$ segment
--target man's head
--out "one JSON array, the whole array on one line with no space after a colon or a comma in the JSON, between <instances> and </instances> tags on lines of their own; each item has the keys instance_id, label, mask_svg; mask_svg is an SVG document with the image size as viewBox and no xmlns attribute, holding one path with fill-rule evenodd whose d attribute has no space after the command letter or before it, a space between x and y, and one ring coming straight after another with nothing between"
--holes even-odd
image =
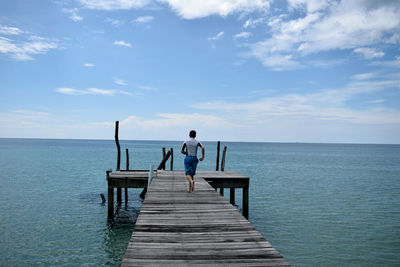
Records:
<instances>
[{"instance_id":1,"label":"man's head","mask_svg":"<svg viewBox=\"0 0 400 267\"><path fill-rule=\"evenodd\" d=\"M195 130L191 130L189 134L189 137L194 138L196 137L196 131Z\"/></svg>"}]
</instances>

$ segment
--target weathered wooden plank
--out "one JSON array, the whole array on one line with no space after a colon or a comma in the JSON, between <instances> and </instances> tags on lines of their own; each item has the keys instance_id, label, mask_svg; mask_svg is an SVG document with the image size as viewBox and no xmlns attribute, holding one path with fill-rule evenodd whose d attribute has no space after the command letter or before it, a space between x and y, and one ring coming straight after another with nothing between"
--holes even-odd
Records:
<instances>
[{"instance_id":1,"label":"weathered wooden plank","mask_svg":"<svg viewBox=\"0 0 400 267\"><path fill-rule=\"evenodd\" d=\"M265 250L255 249L231 249L227 248L224 250L216 250L213 248L209 248L205 250L195 249L185 250L184 245L179 249L169 249L165 248L161 249L128 249L124 257L130 258L155 259L184 259L188 260L203 259L211 260L209 259L239 259L256 258L260 259L283 258L275 249L270 250L264 249Z\"/></svg>"},{"instance_id":2,"label":"weathered wooden plank","mask_svg":"<svg viewBox=\"0 0 400 267\"><path fill-rule=\"evenodd\" d=\"M224 198L217 193L199 174L195 179L196 183L194 193L186 193L187 182L182 171L158 171L149 188L124 258L121 266L198 266L290 266L262 235ZM237 174L237 180L246 179ZM204 173L205 176L211 177L211 173ZM220 177L227 177L227 175L216 175Z\"/></svg>"},{"instance_id":3,"label":"weathered wooden plank","mask_svg":"<svg viewBox=\"0 0 400 267\"><path fill-rule=\"evenodd\" d=\"M136 266L204 266L251 266L291 266L283 259L270 259L266 263L264 259L225 259L221 260L217 259L213 259L207 260L208 259L187 261L185 260L174 260L158 259L157 261L150 259L140 259L130 258L126 259L126 263Z\"/></svg>"}]
</instances>

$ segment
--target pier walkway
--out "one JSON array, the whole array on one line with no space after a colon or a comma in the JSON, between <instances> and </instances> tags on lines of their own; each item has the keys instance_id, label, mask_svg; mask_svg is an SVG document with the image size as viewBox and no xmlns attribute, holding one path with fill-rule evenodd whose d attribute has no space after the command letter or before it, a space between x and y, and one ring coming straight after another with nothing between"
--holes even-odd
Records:
<instances>
[{"instance_id":1,"label":"pier walkway","mask_svg":"<svg viewBox=\"0 0 400 267\"><path fill-rule=\"evenodd\" d=\"M187 181L183 171L157 171L149 187L122 264L122 266L191 266L195 265L210 266L291 266L285 260L241 214L205 180L218 176L210 172L198 173L195 178L195 193L186 193ZM237 176L237 181L241 182L241 177Z\"/></svg>"}]
</instances>

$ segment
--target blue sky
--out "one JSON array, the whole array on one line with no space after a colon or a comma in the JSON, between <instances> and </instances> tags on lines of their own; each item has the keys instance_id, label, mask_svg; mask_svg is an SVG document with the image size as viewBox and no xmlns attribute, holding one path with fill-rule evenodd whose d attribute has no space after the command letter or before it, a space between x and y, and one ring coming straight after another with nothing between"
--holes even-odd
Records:
<instances>
[{"instance_id":1,"label":"blue sky","mask_svg":"<svg viewBox=\"0 0 400 267\"><path fill-rule=\"evenodd\" d=\"M120 120L120 139L179 140L186 138L190 129L196 129L200 140L290 142L400 143L400 1L361 0L344 1L324 0L292 0L284 1L262 0L59 0L37 1L5 0L0 3L0 137L113 139L115 121Z\"/></svg>"}]
</instances>

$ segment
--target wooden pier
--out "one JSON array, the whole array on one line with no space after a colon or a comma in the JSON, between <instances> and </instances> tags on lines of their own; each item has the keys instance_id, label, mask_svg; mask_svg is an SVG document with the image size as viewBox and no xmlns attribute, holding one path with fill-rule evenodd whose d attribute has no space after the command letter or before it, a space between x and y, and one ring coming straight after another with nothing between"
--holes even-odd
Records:
<instances>
[{"instance_id":1,"label":"wooden pier","mask_svg":"<svg viewBox=\"0 0 400 267\"><path fill-rule=\"evenodd\" d=\"M236 172L228 171L197 171L196 179L200 178L204 179L215 189L220 189L221 195L224 195L224 188L230 188L230 203L235 206L235 189L242 189L242 202L243 216L248 220L249 208L249 177L243 175ZM148 184L149 170L125 170L112 172L109 169L106 173L108 184L108 220L114 220L114 189L117 189L117 204L120 205L122 201L122 188L147 188ZM153 176L162 173L166 173L159 170L153 172ZM180 173L184 176L183 171L171 171L171 173ZM125 201L127 201L127 193L125 193Z\"/></svg>"},{"instance_id":2,"label":"wooden pier","mask_svg":"<svg viewBox=\"0 0 400 267\"><path fill-rule=\"evenodd\" d=\"M122 264L122 266L194 266L198 265L207 266L291 266L285 260L246 219L243 215L212 187L209 182L217 187L225 185L233 186L235 184L247 189L242 192L248 195L248 178L235 172L198 172L195 178L195 191L191 193L186 192L187 182L183 171L159 171L154 172L154 177L149 187ZM125 186L133 185L124 173L109 174L109 185L117 186L117 179L123 182ZM233 177L229 182L229 176Z\"/></svg>"},{"instance_id":3,"label":"wooden pier","mask_svg":"<svg viewBox=\"0 0 400 267\"><path fill-rule=\"evenodd\" d=\"M219 171L220 140L217 145L216 171L197 171L195 178L195 191L191 193L186 192L188 185L184 171L173 171L173 147L169 150L162 149L162 160L156 171L151 170L137 171L129 170L129 152L126 148L126 170L120 169L121 153L118 134L119 130L119 121L115 122L115 140L117 148L117 167L114 173L111 169L106 172L108 184L108 220L114 221L114 189L117 189L117 206L122 204L122 188L125 188L125 203L128 204L128 188L144 188L140 197L145 198L121 266L262 266L291 266L248 221L249 209L249 177L233 172L224 171L225 167L226 145L223 150L221 165L221 171ZM242 189L242 216L235 206L235 191L238 187ZM223 197L225 188L230 188L230 203ZM170 171L166 171L166 162L170 157ZM220 188L220 194L215 190Z\"/></svg>"}]
</instances>

